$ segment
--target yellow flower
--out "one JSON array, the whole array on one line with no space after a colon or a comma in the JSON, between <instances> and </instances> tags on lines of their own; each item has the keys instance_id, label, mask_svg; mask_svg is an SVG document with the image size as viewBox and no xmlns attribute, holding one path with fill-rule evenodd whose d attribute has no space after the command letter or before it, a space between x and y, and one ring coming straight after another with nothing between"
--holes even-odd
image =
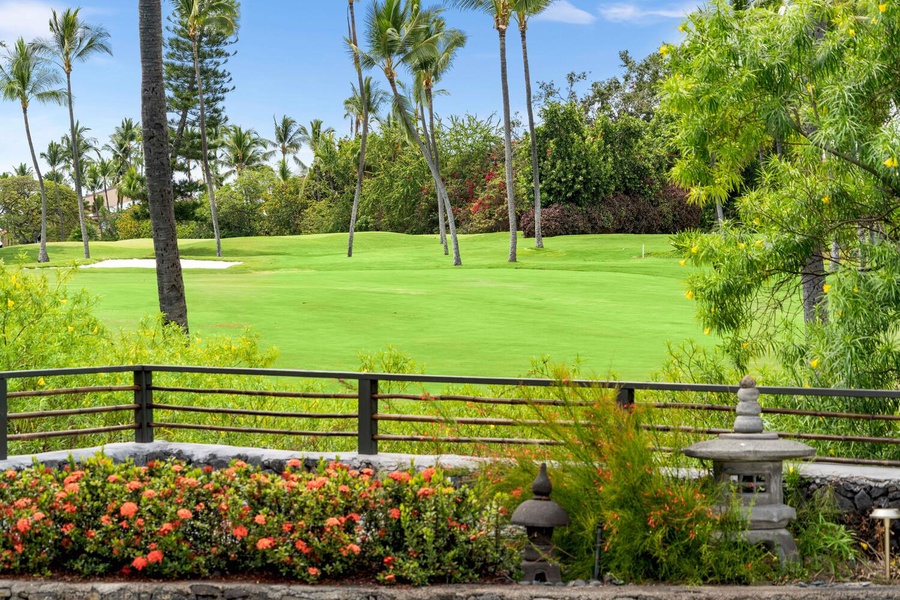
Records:
<instances>
[{"instance_id":1,"label":"yellow flower","mask_svg":"<svg viewBox=\"0 0 900 600\"><path fill-rule=\"evenodd\" d=\"M695 245L691 248L691 252L693 253L697 253L699 250L699 245Z\"/></svg>"},{"instance_id":2,"label":"yellow flower","mask_svg":"<svg viewBox=\"0 0 900 600\"><path fill-rule=\"evenodd\" d=\"M93 334L97 334L99 330L97 326L95 326L93 330Z\"/></svg>"},{"instance_id":3,"label":"yellow flower","mask_svg":"<svg viewBox=\"0 0 900 600\"><path fill-rule=\"evenodd\" d=\"M747 349L749 347L749 343L745 342L741 344L743 349Z\"/></svg>"},{"instance_id":4,"label":"yellow flower","mask_svg":"<svg viewBox=\"0 0 900 600\"><path fill-rule=\"evenodd\" d=\"M685 297L689 300L693 299L694 297L694 293L692 290L688 290L685 294Z\"/></svg>"},{"instance_id":5,"label":"yellow flower","mask_svg":"<svg viewBox=\"0 0 900 600\"><path fill-rule=\"evenodd\" d=\"M195 337L196 344L201 344L202 340L201 338L197 337L196 339Z\"/></svg>"},{"instance_id":6,"label":"yellow flower","mask_svg":"<svg viewBox=\"0 0 900 600\"><path fill-rule=\"evenodd\" d=\"M746 245L743 242L739 242L738 245L739 249L744 249Z\"/></svg>"},{"instance_id":7,"label":"yellow flower","mask_svg":"<svg viewBox=\"0 0 900 600\"><path fill-rule=\"evenodd\" d=\"M758 247L762 247L763 245L763 241L761 240L757 240L755 243L756 246Z\"/></svg>"},{"instance_id":8,"label":"yellow flower","mask_svg":"<svg viewBox=\"0 0 900 600\"><path fill-rule=\"evenodd\" d=\"M754 218L753 221L754 224L758 226L761 224L760 219L758 218Z\"/></svg>"},{"instance_id":9,"label":"yellow flower","mask_svg":"<svg viewBox=\"0 0 900 600\"><path fill-rule=\"evenodd\" d=\"M664 44L660 46L659 51L660 55L665 56L670 52L668 45Z\"/></svg>"},{"instance_id":10,"label":"yellow flower","mask_svg":"<svg viewBox=\"0 0 900 600\"><path fill-rule=\"evenodd\" d=\"M854 37L855 35L855 30L851 28L851 29L848 30L848 33L850 37Z\"/></svg>"},{"instance_id":11,"label":"yellow flower","mask_svg":"<svg viewBox=\"0 0 900 600\"><path fill-rule=\"evenodd\" d=\"M795 472L794 466L792 465L790 465L788 471L789 469L789 473L792 474Z\"/></svg>"},{"instance_id":12,"label":"yellow flower","mask_svg":"<svg viewBox=\"0 0 900 600\"><path fill-rule=\"evenodd\" d=\"M833 286L829 284L825 284L823 287L823 292L827 294L830 290L832 287Z\"/></svg>"},{"instance_id":13,"label":"yellow flower","mask_svg":"<svg viewBox=\"0 0 900 600\"><path fill-rule=\"evenodd\" d=\"M11 309L12 309L15 304L15 303L12 299L8 299L7 304L8 308Z\"/></svg>"},{"instance_id":14,"label":"yellow flower","mask_svg":"<svg viewBox=\"0 0 900 600\"><path fill-rule=\"evenodd\" d=\"M859 291L859 290L858 286L854 286L853 291L854 293L858 293Z\"/></svg>"},{"instance_id":15,"label":"yellow flower","mask_svg":"<svg viewBox=\"0 0 900 600\"><path fill-rule=\"evenodd\" d=\"M829 204L830 202L830 197L826 195L827 196L822 197L821 201L825 204Z\"/></svg>"},{"instance_id":16,"label":"yellow flower","mask_svg":"<svg viewBox=\"0 0 900 600\"><path fill-rule=\"evenodd\" d=\"M704 329L704 333L705 335L709 335L711 331L712 330L708 327Z\"/></svg>"},{"instance_id":17,"label":"yellow flower","mask_svg":"<svg viewBox=\"0 0 900 600\"><path fill-rule=\"evenodd\" d=\"M815 368L817 367L819 363L819 359L817 358L814 359L809 362L810 367Z\"/></svg>"},{"instance_id":18,"label":"yellow flower","mask_svg":"<svg viewBox=\"0 0 900 600\"><path fill-rule=\"evenodd\" d=\"M685 27L683 25L679 25L678 30L683 33L684 32L686 31ZM882 12L884 12L883 10Z\"/></svg>"},{"instance_id":19,"label":"yellow flower","mask_svg":"<svg viewBox=\"0 0 900 600\"><path fill-rule=\"evenodd\" d=\"M869 547L867 543L865 542L859 542L860 546L863 550L867 550Z\"/></svg>"},{"instance_id":20,"label":"yellow flower","mask_svg":"<svg viewBox=\"0 0 900 600\"><path fill-rule=\"evenodd\" d=\"M17 282L17 277L14 275L12 275L10 279L11 284L15 285Z\"/></svg>"},{"instance_id":21,"label":"yellow flower","mask_svg":"<svg viewBox=\"0 0 900 600\"><path fill-rule=\"evenodd\" d=\"M68 332L72 332L74 331L74 327L72 326L68 326L67 328Z\"/></svg>"},{"instance_id":22,"label":"yellow flower","mask_svg":"<svg viewBox=\"0 0 900 600\"><path fill-rule=\"evenodd\" d=\"M715 307L711 307L710 312L711 313L715 313Z\"/></svg>"},{"instance_id":23,"label":"yellow flower","mask_svg":"<svg viewBox=\"0 0 900 600\"><path fill-rule=\"evenodd\" d=\"M682 267L686 266L686 261L685 259L681 259L683 260L679 261L680 266L682 266Z\"/></svg>"},{"instance_id":24,"label":"yellow flower","mask_svg":"<svg viewBox=\"0 0 900 600\"><path fill-rule=\"evenodd\" d=\"M885 13L887 9L887 3L881 3L883 4L879 4L878 7L880 12Z\"/></svg>"},{"instance_id":25,"label":"yellow flower","mask_svg":"<svg viewBox=\"0 0 900 600\"><path fill-rule=\"evenodd\" d=\"M898 161L896 157L889 157L882 163L888 168L896 168L898 165Z\"/></svg>"},{"instance_id":26,"label":"yellow flower","mask_svg":"<svg viewBox=\"0 0 900 600\"><path fill-rule=\"evenodd\" d=\"M60 302L62 305L66 305L67 303L67 299L64 298L60 300Z\"/></svg>"},{"instance_id":27,"label":"yellow flower","mask_svg":"<svg viewBox=\"0 0 900 600\"><path fill-rule=\"evenodd\" d=\"M44 386L45 385L45 381L43 377L42 377L40 378L39 378L37 383L39 387L40 386Z\"/></svg>"}]
</instances>

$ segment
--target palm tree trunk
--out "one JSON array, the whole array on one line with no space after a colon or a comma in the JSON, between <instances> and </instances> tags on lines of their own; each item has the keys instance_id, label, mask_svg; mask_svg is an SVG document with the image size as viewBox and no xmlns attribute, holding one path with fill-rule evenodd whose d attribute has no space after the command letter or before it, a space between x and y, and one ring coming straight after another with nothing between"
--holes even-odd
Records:
<instances>
[{"instance_id":1,"label":"palm tree trunk","mask_svg":"<svg viewBox=\"0 0 900 600\"><path fill-rule=\"evenodd\" d=\"M59 221L60 231L60 241L66 241L64 224L63 213L59 191L60 185L58 181L54 181L55 185L55 194L57 202L57 209Z\"/></svg>"},{"instance_id":2,"label":"palm tree trunk","mask_svg":"<svg viewBox=\"0 0 900 600\"><path fill-rule=\"evenodd\" d=\"M433 95L430 87L426 87L425 92L428 114L430 125L430 140L432 152L436 167L440 172L440 162L436 139L435 125L433 105ZM438 210L440 239L444 249L444 254L449 255L444 214L445 211L442 210L440 198L438 198Z\"/></svg>"},{"instance_id":3,"label":"palm tree trunk","mask_svg":"<svg viewBox=\"0 0 900 600\"><path fill-rule=\"evenodd\" d=\"M176 323L187 333L188 326L185 292L179 254L174 211L174 195L172 185L172 172L169 153L165 90L163 77L161 0L139 0L140 47L142 74L142 118L143 140L149 209L157 268L156 272L160 310L167 322Z\"/></svg>"},{"instance_id":4,"label":"palm tree trunk","mask_svg":"<svg viewBox=\"0 0 900 600\"><path fill-rule=\"evenodd\" d=\"M364 81L359 54L356 49L358 43L356 30L354 6L355 0L349 0L348 8L349 12L351 40L354 47L353 54L354 66L357 72L359 88L359 95L362 108L362 132L360 142L360 151L355 192L353 201L349 231L347 256L352 257L355 229L363 183L365 164L365 156L368 132L368 109L364 86ZM358 118L355 124L359 125Z\"/></svg>"},{"instance_id":5,"label":"palm tree trunk","mask_svg":"<svg viewBox=\"0 0 900 600\"><path fill-rule=\"evenodd\" d=\"M193 57L198 96L201 143L201 159L209 197L211 216L216 246L216 257L222 257L221 244L214 189L214 184L209 167L208 148L202 80L200 67L198 42L196 36L192 40Z\"/></svg>"},{"instance_id":6,"label":"palm tree trunk","mask_svg":"<svg viewBox=\"0 0 900 600\"><path fill-rule=\"evenodd\" d=\"M81 233L83 244L84 258L90 259L89 241L86 224L83 195L81 183L79 147L76 134L70 72L66 73L67 82L68 106L70 121L70 130L74 172L73 178L75 186Z\"/></svg>"},{"instance_id":7,"label":"palm tree trunk","mask_svg":"<svg viewBox=\"0 0 900 600\"><path fill-rule=\"evenodd\" d=\"M462 266L457 236L455 222L447 193L440 175L427 147L423 142L416 127L410 122L405 110L401 110L401 115L407 130L411 133L426 161L428 168L432 175L439 198L442 198L446 209L453 248L453 266ZM388 80L398 106L402 106L402 100L394 78L388 75Z\"/></svg>"},{"instance_id":8,"label":"palm tree trunk","mask_svg":"<svg viewBox=\"0 0 900 600\"><path fill-rule=\"evenodd\" d=\"M508 262L516 262L517 258L516 248L517 244L517 229L513 174L511 139L511 121L506 52L506 27L498 27L500 50L501 78L504 120L504 130L505 168L510 238Z\"/></svg>"},{"instance_id":9,"label":"palm tree trunk","mask_svg":"<svg viewBox=\"0 0 900 600\"><path fill-rule=\"evenodd\" d=\"M49 258L46 247L47 229L47 204L46 193L44 184L36 154L34 148L31 135L27 112L27 108L23 105L23 114L27 139L36 176L38 180L41 193L41 220L40 247L38 259L39 264L49 262Z\"/></svg>"},{"instance_id":10,"label":"palm tree trunk","mask_svg":"<svg viewBox=\"0 0 900 600\"><path fill-rule=\"evenodd\" d=\"M541 227L541 206L540 183L538 150L535 134L535 124L532 103L532 92L530 80L530 72L527 48L527 24L524 13L521 18L520 29L523 56L527 111L532 157L534 208L535 248L544 248Z\"/></svg>"}]
</instances>

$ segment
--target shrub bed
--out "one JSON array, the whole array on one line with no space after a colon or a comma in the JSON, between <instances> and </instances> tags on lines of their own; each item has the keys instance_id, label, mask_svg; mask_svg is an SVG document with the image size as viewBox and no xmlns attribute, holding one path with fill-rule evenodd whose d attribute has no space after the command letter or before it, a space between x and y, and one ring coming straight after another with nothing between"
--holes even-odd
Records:
<instances>
[{"instance_id":1,"label":"shrub bed","mask_svg":"<svg viewBox=\"0 0 900 600\"><path fill-rule=\"evenodd\" d=\"M177 460L152 461L142 468L131 463L117 464L100 454L81 465L73 463L58 471L37 464L24 471L6 471L0 482L0 574L65 572L88 576L111 574L147 576L157 578L186 578L228 573L273 573L307 582L345 577L373 577L383 583L467 582L506 572L513 563L514 551L499 531L509 523L500 497L483 500L472 486L453 487L441 471L431 468L421 472L397 471L379 477L370 469L356 470L337 462L321 463L316 472L304 472L301 460L292 460L281 474L266 472L236 460L226 469L190 467Z\"/></svg>"}]
</instances>

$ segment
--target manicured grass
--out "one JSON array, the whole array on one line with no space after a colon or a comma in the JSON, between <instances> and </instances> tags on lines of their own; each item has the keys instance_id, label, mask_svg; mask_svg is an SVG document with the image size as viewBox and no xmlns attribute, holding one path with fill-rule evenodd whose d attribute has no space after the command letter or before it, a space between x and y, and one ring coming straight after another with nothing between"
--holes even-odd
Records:
<instances>
[{"instance_id":1,"label":"manicured grass","mask_svg":"<svg viewBox=\"0 0 900 600\"><path fill-rule=\"evenodd\" d=\"M280 349L279 368L357 370L359 352L377 352L392 346L424 364L427 372L460 375L518 376L526 373L532 360L545 356L556 362L582 361L582 374L643 380L663 364L667 342L703 336L693 319L693 305L683 297L683 270L670 250L667 236L576 236L546 239L546 249L533 249L533 240L520 239L519 263L506 263L506 234L462 236L461 247L464 266L455 268L442 254L436 236L408 236L386 233L358 233L353 259L346 258L346 234L223 240L223 260L244 262L226 270L185 270L191 333L200 337L252 327L266 345L275 345ZM112 327L132 327L142 317L157 310L155 273L150 269L79 270L70 285L86 288L99 298L95 312ZM150 240L129 241L91 244L92 261L113 258L153 258ZM81 243L49 244L52 267L81 262ZM182 240L182 258L215 259L212 240ZM38 248L31 246L0 249L0 257L11 263L24 248L33 262Z\"/></svg>"}]
</instances>

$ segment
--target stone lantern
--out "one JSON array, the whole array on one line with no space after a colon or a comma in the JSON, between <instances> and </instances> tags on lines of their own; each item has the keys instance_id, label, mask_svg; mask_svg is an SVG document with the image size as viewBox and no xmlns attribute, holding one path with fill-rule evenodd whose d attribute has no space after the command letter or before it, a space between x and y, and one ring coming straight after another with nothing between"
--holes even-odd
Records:
<instances>
[{"instance_id":1,"label":"stone lantern","mask_svg":"<svg viewBox=\"0 0 900 600\"><path fill-rule=\"evenodd\" d=\"M815 449L799 442L780 439L776 433L764 432L758 401L760 395L753 377L745 376L740 383L734 433L721 434L718 438L697 443L682 450L689 457L712 460L713 474L717 483L724 483L742 501L744 516L749 525L744 537L751 543L763 543L772 548L783 560L794 561L799 558L796 543L786 528L790 520L796 517L796 510L783 502L782 476L783 461L807 458L815 455ZM730 498L724 498L720 510L726 510Z\"/></svg>"},{"instance_id":2,"label":"stone lantern","mask_svg":"<svg viewBox=\"0 0 900 600\"><path fill-rule=\"evenodd\" d=\"M523 580L531 582L549 582L558 583L562 581L559 565L552 562L554 550L551 540L554 527L568 525L569 519L565 510L557 503L549 498L552 488L546 469L546 464L542 463L538 474L532 485L533 499L527 500L518 506L511 517L511 524L525 526L528 541L523 551L523 559L521 564L523 571Z\"/></svg>"}]
</instances>

